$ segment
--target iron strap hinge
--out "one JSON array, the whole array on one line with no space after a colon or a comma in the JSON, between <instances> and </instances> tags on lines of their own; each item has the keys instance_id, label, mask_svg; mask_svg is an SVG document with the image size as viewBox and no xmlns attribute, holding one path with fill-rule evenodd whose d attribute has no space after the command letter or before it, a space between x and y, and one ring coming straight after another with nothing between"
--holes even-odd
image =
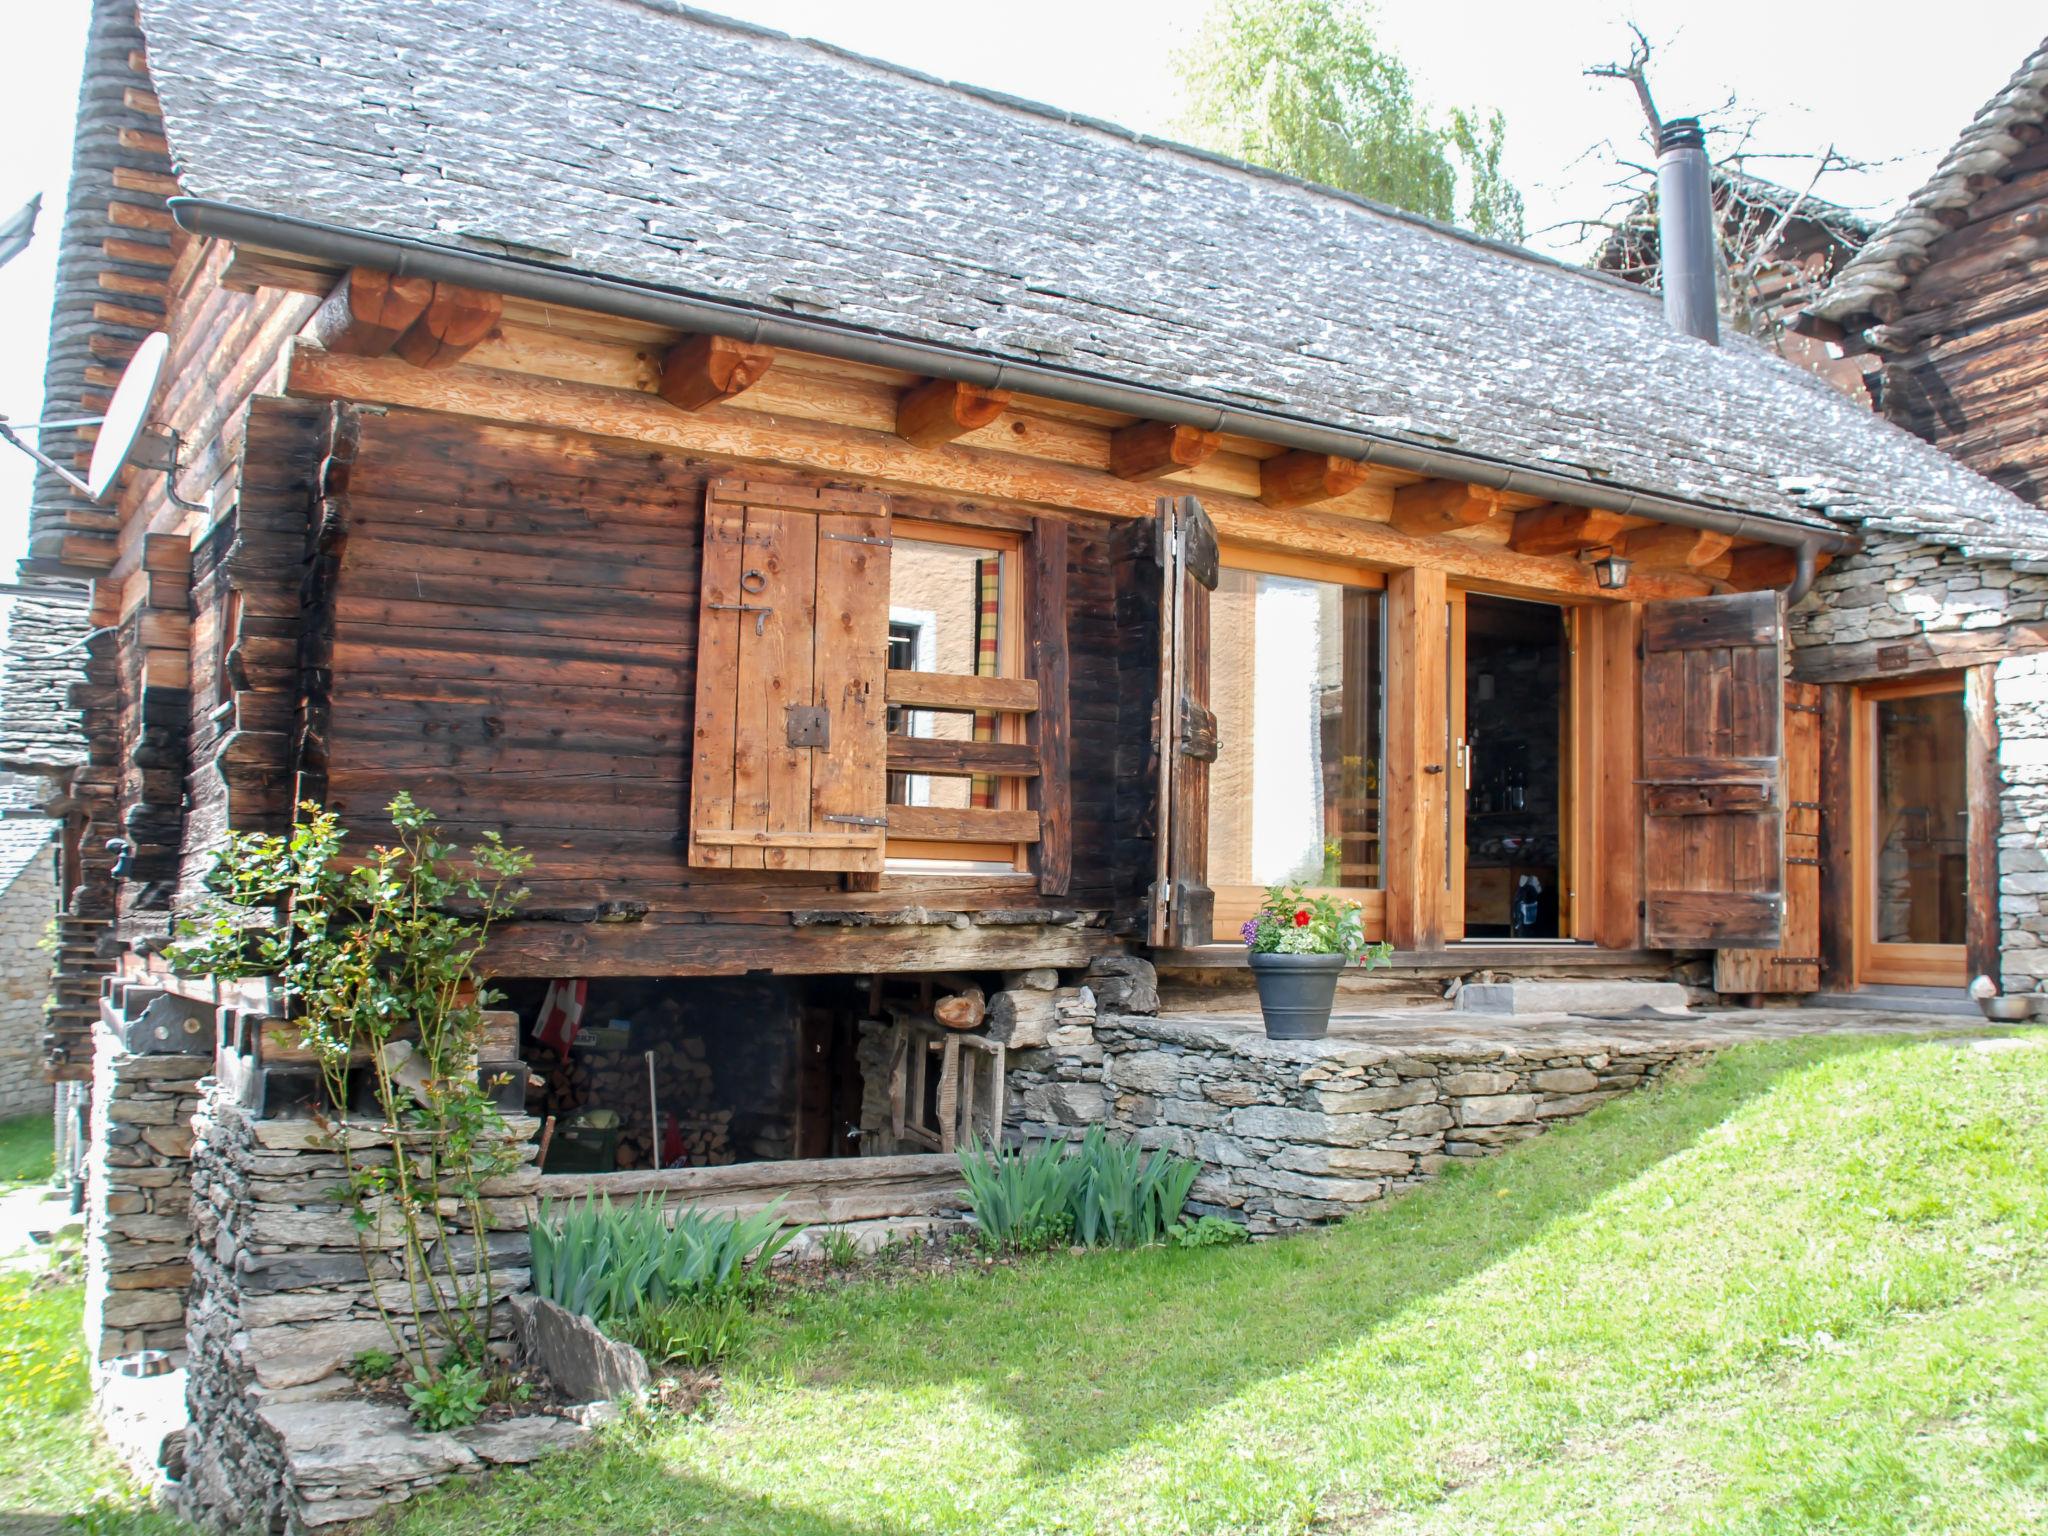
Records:
<instances>
[{"instance_id":1,"label":"iron strap hinge","mask_svg":"<svg viewBox=\"0 0 2048 1536\"><path fill-rule=\"evenodd\" d=\"M1818 858L1788 855L1784 862L1789 865L1797 865L1819 867L1820 862Z\"/></svg>"},{"instance_id":2,"label":"iron strap hinge","mask_svg":"<svg viewBox=\"0 0 2048 1536\"><path fill-rule=\"evenodd\" d=\"M888 824L886 817L878 817L849 814L828 813L818 818L824 821L862 827L886 828Z\"/></svg>"},{"instance_id":3,"label":"iron strap hinge","mask_svg":"<svg viewBox=\"0 0 2048 1536\"><path fill-rule=\"evenodd\" d=\"M1793 800L1788 802L1788 808L1793 809L1798 809L1819 811L1823 809L1822 803L1817 801Z\"/></svg>"},{"instance_id":4,"label":"iron strap hinge","mask_svg":"<svg viewBox=\"0 0 2048 1536\"><path fill-rule=\"evenodd\" d=\"M873 546L888 547L893 546L893 539L889 537L851 534L827 531L818 534L821 539L855 543Z\"/></svg>"}]
</instances>

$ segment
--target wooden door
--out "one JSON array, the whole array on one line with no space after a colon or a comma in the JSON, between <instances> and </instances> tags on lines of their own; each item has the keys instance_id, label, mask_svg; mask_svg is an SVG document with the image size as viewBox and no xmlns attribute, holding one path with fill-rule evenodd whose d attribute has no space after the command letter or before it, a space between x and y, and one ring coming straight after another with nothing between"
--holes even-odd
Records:
<instances>
[{"instance_id":1,"label":"wooden door","mask_svg":"<svg viewBox=\"0 0 2048 1536\"><path fill-rule=\"evenodd\" d=\"M1214 525L1194 496L1183 496L1159 501L1155 545L1161 573L1159 690L1154 714L1159 816L1155 876L1151 896L1150 942L1156 946L1184 947L1212 942L1215 900L1207 879L1209 767L1217 755L1216 719L1210 708L1210 596L1219 581L1220 557Z\"/></svg>"},{"instance_id":2,"label":"wooden door","mask_svg":"<svg viewBox=\"0 0 2048 1536\"><path fill-rule=\"evenodd\" d=\"M725 478L707 486L700 593L688 861L698 867L879 872L883 867L886 807L885 688L890 521L886 498Z\"/></svg>"},{"instance_id":3,"label":"wooden door","mask_svg":"<svg viewBox=\"0 0 2048 1536\"><path fill-rule=\"evenodd\" d=\"M1783 634L1781 594L1767 591L1645 604L1643 618L1641 705L1646 942L1654 947L1774 949L1781 943L1784 913L1781 760Z\"/></svg>"},{"instance_id":4,"label":"wooden door","mask_svg":"<svg viewBox=\"0 0 2048 1536\"><path fill-rule=\"evenodd\" d=\"M1963 677L1951 674L1857 689L1852 750L1852 876L1855 894L1855 971L1859 983L1961 987L1967 982L1971 894L1970 732Z\"/></svg>"},{"instance_id":5,"label":"wooden door","mask_svg":"<svg viewBox=\"0 0 2048 1536\"><path fill-rule=\"evenodd\" d=\"M1774 949L1719 949L1716 954L1715 987L1718 992L1743 995L1813 993L1820 989L1820 938L1821 694L1818 684L1788 683L1785 687L1783 734L1784 854L1784 922L1781 943Z\"/></svg>"},{"instance_id":6,"label":"wooden door","mask_svg":"<svg viewBox=\"0 0 2048 1536\"><path fill-rule=\"evenodd\" d=\"M1444 690L1448 751L1442 754L1450 769L1444 804L1444 830L1445 868L1443 874L1445 897L1441 921L1443 942L1461 941L1466 933L1467 888L1466 821L1472 778L1473 756L1467 728L1467 605L1465 592L1453 589L1447 593Z\"/></svg>"}]
</instances>

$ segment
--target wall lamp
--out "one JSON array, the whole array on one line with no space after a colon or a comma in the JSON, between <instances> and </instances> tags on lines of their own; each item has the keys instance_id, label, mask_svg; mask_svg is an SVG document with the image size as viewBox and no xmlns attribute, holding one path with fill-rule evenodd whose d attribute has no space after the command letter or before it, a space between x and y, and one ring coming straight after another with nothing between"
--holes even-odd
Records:
<instances>
[{"instance_id":1,"label":"wall lamp","mask_svg":"<svg viewBox=\"0 0 2048 1536\"><path fill-rule=\"evenodd\" d=\"M1626 588L1632 564L1631 560L1618 554L1608 545L1580 552L1579 558L1592 564L1597 586L1608 591Z\"/></svg>"}]
</instances>

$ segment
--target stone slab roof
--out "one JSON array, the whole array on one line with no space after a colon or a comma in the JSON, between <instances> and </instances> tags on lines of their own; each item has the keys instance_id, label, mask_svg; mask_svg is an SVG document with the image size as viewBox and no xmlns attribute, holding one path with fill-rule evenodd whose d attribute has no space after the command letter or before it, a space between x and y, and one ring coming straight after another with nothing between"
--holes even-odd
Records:
<instances>
[{"instance_id":1,"label":"stone slab roof","mask_svg":"<svg viewBox=\"0 0 2048 1536\"><path fill-rule=\"evenodd\" d=\"M2008 543L2048 547L2041 514L1745 338L1712 348L1668 329L1654 295L1364 201L1098 123L651 0L142 0L151 67L181 185L193 197L562 268L1290 415L1804 523L1825 522L1835 493L1889 516L1997 530Z\"/></svg>"},{"instance_id":2,"label":"stone slab roof","mask_svg":"<svg viewBox=\"0 0 2048 1536\"><path fill-rule=\"evenodd\" d=\"M2041 124L2048 119L2048 40L2044 40L1999 92L1987 102L1943 158L1932 177L1891 216L1807 312L1838 324L1855 324L1884 296L1902 291L1926 264L1932 248L1950 229L1939 216L1972 203L1983 183L1971 186L1973 179L2000 176L2024 147L2011 131L2016 126Z\"/></svg>"}]
</instances>

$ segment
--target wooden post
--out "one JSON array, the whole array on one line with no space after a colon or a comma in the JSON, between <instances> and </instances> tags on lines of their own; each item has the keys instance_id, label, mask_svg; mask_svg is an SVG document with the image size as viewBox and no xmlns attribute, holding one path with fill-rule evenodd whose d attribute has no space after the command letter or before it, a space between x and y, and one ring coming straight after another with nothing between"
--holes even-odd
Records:
<instances>
[{"instance_id":1,"label":"wooden post","mask_svg":"<svg viewBox=\"0 0 2048 1536\"><path fill-rule=\"evenodd\" d=\"M1590 791L1596 799L1591 879L1596 942L1607 948L1634 948L1640 943L1642 928L1642 790L1640 784L1640 604L1615 602L1588 615L1599 636L1599 726L1597 755L1589 765Z\"/></svg>"},{"instance_id":2,"label":"wooden post","mask_svg":"<svg viewBox=\"0 0 2048 1536\"><path fill-rule=\"evenodd\" d=\"M1039 828L1036 862L1041 894L1059 896L1069 893L1073 858L1072 809L1071 669L1067 633L1068 528L1064 520L1040 519L1034 521L1028 552L1031 580L1030 637L1032 677L1039 683L1039 709L1030 716L1028 725L1039 771L1030 788L1032 808L1038 812Z\"/></svg>"},{"instance_id":3,"label":"wooden post","mask_svg":"<svg viewBox=\"0 0 2048 1536\"><path fill-rule=\"evenodd\" d=\"M1387 586L1386 818L1386 936L1398 949L1433 949L1442 947L1447 866L1447 795L1452 769L1447 717L1448 593L1445 572L1438 568L1410 568L1391 574Z\"/></svg>"},{"instance_id":4,"label":"wooden post","mask_svg":"<svg viewBox=\"0 0 2048 1536\"><path fill-rule=\"evenodd\" d=\"M1999 842L2001 822L2002 781L1999 769L1999 733L1995 704L1995 662L1968 667L1965 676L1966 756L1966 801L1968 814L1966 955L1969 977L1985 975L2002 982L1999 912Z\"/></svg>"},{"instance_id":5,"label":"wooden post","mask_svg":"<svg viewBox=\"0 0 2048 1536\"><path fill-rule=\"evenodd\" d=\"M1849 685L1834 684L1821 687L1820 839L1820 935L1821 983L1823 990L1845 990L1855 985L1854 958L1858 900L1854 887L1852 848L1853 834L1853 750L1855 693Z\"/></svg>"}]
</instances>

